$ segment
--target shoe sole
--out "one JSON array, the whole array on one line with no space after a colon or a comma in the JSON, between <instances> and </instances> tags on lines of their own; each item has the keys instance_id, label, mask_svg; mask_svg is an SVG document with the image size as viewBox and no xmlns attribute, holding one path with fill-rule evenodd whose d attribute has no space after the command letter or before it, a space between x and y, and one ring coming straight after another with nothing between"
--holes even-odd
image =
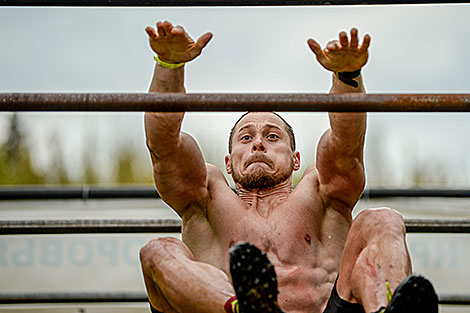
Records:
<instances>
[{"instance_id":1,"label":"shoe sole","mask_svg":"<svg viewBox=\"0 0 470 313\"><path fill-rule=\"evenodd\" d=\"M431 282L422 276L413 274L406 279L397 287L389 304L385 312L390 313L438 313L438 299Z\"/></svg>"},{"instance_id":2,"label":"shoe sole","mask_svg":"<svg viewBox=\"0 0 470 313\"><path fill-rule=\"evenodd\" d=\"M278 292L276 274L273 266L267 258L264 252L263 252L250 243L238 243L230 248L230 269L233 283L238 300L240 313L257 313L264 312L283 313L277 303L277 298Z\"/></svg>"}]
</instances>

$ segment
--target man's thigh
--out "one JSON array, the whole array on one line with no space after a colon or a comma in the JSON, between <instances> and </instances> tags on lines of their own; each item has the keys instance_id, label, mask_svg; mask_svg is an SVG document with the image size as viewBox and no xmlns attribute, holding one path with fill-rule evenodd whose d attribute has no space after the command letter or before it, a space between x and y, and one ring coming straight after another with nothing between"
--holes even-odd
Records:
<instances>
[{"instance_id":1,"label":"man's thigh","mask_svg":"<svg viewBox=\"0 0 470 313\"><path fill-rule=\"evenodd\" d=\"M152 313L162 313L164 312L159 311L152 306L149 300L149 304L151 312Z\"/></svg>"}]
</instances>

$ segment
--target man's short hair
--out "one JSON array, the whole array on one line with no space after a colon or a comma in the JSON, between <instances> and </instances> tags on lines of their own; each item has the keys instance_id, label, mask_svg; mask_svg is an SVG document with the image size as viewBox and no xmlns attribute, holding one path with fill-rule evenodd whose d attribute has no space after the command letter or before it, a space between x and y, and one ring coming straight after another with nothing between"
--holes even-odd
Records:
<instances>
[{"instance_id":1,"label":"man's short hair","mask_svg":"<svg viewBox=\"0 0 470 313\"><path fill-rule=\"evenodd\" d=\"M285 129L287 132L289 136L290 142L290 146L293 152L296 148L296 145L294 133L292 126L283 118L278 114L274 112L270 112L278 117L283 121ZM232 144L233 134L234 130L239 122L247 115L255 112L246 112L239 118L232 128L230 132L228 146L229 150L229 154L231 154L232 150Z\"/></svg>"}]
</instances>

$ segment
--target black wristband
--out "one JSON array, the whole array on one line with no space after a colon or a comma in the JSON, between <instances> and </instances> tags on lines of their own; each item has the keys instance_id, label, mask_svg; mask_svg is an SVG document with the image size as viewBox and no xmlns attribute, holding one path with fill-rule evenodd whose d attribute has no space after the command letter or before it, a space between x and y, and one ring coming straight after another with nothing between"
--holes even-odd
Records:
<instances>
[{"instance_id":1,"label":"black wristband","mask_svg":"<svg viewBox=\"0 0 470 313\"><path fill-rule=\"evenodd\" d=\"M361 69L358 69L358 70L351 72L339 72L335 73L337 74L339 80L348 85L356 88L359 86L358 82L354 80L353 79L357 77L361 74Z\"/></svg>"}]
</instances>

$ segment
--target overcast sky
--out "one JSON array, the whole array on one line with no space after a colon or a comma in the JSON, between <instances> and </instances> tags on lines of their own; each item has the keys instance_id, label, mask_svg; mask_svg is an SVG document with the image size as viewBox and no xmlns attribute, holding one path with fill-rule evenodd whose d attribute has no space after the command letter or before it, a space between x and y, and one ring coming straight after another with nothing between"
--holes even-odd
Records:
<instances>
[{"instance_id":1,"label":"overcast sky","mask_svg":"<svg viewBox=\"0 0 470 313\"><path fill-rule=\"evenodd\" d=\"M369 61L363 71L367 91L373 93L468 93L470 88L468 73L470 69L470 5L462 5L275 7L233 8L0 8L0 92L146 92L155 65L143 28L165 19L183 26L194 38L210 30L215 36L200 57L186 66L186 84L188 92L328 92L332 76L317 64L306 43L311 36L324 45L342 30L358 27L361 37L368 32L372 37ZM470 131L470 115L466 114L370 114L366 155L380 155L391 170L391 174L381 178L383 185L406 185L409 167L417 163L429 164L439 170L446 169L455 179L455 185L470 185L470 144L468 138ZM136 151L147 162L141 113L85 114L63 114L26 113L22 115L39 166L47 165L53 152L48 146L51 136L57 135L62 144L72 173L84 148L97 150L99 162L105 166L112 158L117 143L134 143ZM221 166L226 152L228 131L239 114L193 113L187 115L184 128L195 136L204 148L205 155ZM311 162L318 138L329 125L325 113L307 114L287 113L286 118L294 125L301 152L305 155L303 168ZM8 112L0 115L0 130L5 128ZM96 137L93 147L83 147L87 138ZM381 171L372 163L367 171ZM1 130L0 141L5 136Z\"/></svg>"}]
</instances>

